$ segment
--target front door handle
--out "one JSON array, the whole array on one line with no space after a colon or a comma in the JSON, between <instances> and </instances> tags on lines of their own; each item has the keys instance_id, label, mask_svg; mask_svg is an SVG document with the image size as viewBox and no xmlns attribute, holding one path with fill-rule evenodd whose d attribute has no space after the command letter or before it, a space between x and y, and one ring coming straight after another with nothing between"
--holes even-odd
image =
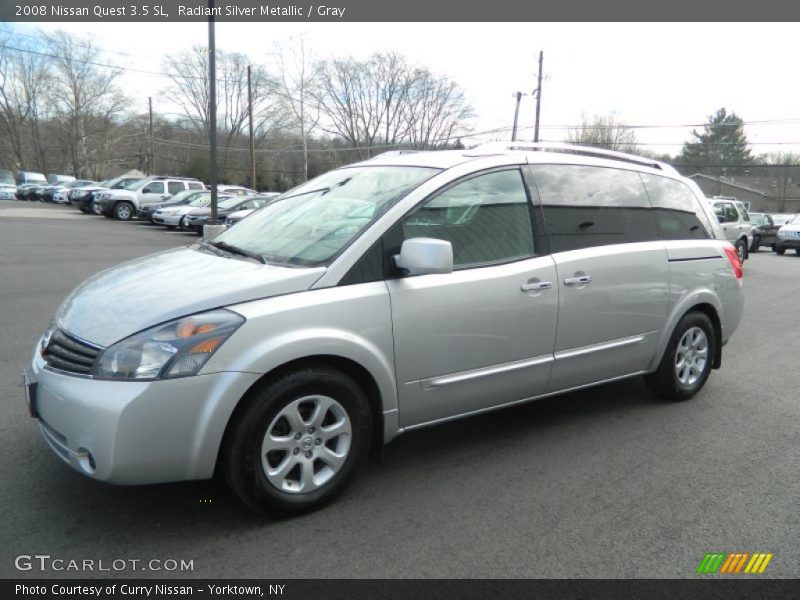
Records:
<instances>
[{"instance_id":1,"label":"front door handle","mask_svg":"<svg viewBox=\"0 0 800 600\"><path fill-rule=\"evenodd\" d=\"M539 282L526 283L521 285L521 291L526 292L531 291L535 291L549 289L552 287L552 283L547 281L541 281Z\"/></svg>"},{"instance_id":2,"label":"front door handle","mask_svg":"<svg viewBox=\"0 0 800 600\"><path fill-rule=\"evenodd\" d=\"M564 280L564 284L572 286L573 285L582 285L590 283L592 281L592 277L589 275L583 275L578 277L566 278Z\"/></svg>"}]
</instances>

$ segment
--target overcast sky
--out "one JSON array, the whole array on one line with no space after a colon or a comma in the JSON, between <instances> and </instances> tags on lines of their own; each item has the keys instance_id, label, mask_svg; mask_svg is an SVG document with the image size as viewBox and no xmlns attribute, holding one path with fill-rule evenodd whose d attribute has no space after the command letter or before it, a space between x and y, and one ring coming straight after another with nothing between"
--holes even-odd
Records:
<instances>
[{"instance_id":1,"label":"overcast sky","mask_svg":"<svg viewBox=\"0 0 800 600\"><path fill-rule=\"evenodd\" d=\"M475 132L512 126L515 91L530 93L534 88L538 50L545 50L541 139L561 141L567 136L563 126L579 124L582 115L614 113L627 124L663 127L637 129L638 140L651 150L676 154L692 128L671 126L701 123L722 105L747 121L778 121L747 126L746 131L755 153L800 151L800 80L796 68L798 24L657 24L424 23L218 23L217 48L249 54L254 63L268 63L271 46L303 33L318 58L349 55L361 58L378 51L396 51L460 83L476 112ZM106 58L111 63L162 72L164 55L207 43L206 23L97 23L77 24L55 23L40 25L45 30L61 29L92 37L97 45L111 52ZM167 78L126 72L119 83L145 112L147 96L154 96L155 110L174 110L165 94ZM530 95L524 98L520 115L521 139L531 139L535 103ZM30 33L33 26L4 24L1 29Z\"/></svg>"}]
</instances>

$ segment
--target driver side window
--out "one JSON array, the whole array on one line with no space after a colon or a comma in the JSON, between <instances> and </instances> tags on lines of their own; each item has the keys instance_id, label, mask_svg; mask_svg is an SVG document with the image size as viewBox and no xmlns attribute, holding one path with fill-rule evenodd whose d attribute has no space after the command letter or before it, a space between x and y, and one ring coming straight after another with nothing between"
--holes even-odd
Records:
<instances>
[{"instance_id":1,"label":"driver side window","mask_svg":"<svg viewBox=\"0 0 800 600\"><path fill-rule=\"evenodd\" d=\"M403 239L422 237L436 238L452 242L455 269L507 262L533 256L534 249L530 207L521 174L518 168L484 174L455 184L428 200L402 220Z\"/></svg>"},{"instance_id":2,"label":"driver side window","mask_svg":"<svg viewBox=\"0 0 800 600\"><path fill-rule=\"evenodd\" d=\"M142 191L143 194L164 194L164 182L152 182L147 184Z\"/></svg>"}]
</instances>

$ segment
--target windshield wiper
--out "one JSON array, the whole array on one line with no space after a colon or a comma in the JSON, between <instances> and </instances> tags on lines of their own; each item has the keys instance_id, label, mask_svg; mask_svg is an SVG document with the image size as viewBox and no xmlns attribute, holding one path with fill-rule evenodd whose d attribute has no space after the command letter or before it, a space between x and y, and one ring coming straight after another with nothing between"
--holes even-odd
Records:
<instances>
[{"instance_id":1,"label":"windshield wiper","mask_svg":"<svg viewBox=\"0 0 800 600\"><path fill-rule=\"evenodd\" d=\"M263 264L267 264L265 257L259 254L222 241L215 242L206 242L207 245L235 254L255 259Z\"/></svg>"}]
</instances>

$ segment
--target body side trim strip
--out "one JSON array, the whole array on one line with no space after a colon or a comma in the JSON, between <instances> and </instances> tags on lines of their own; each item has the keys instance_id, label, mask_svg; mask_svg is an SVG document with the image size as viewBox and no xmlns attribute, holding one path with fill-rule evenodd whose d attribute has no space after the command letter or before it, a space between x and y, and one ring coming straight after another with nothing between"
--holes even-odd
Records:
<instances>
[{"instance_id":1,"label":"body side trim strip","mask_svg":"<svg viewBox=\"0 0 800 600\"><path fill-rule=\"evenodd\" d=\"M549 363L554 360L552 355L543 355L538 357L487 367L472 370L453 374L421 380L420 383L423 389L430 389L447 385L522 369Z\"/></svg>"},{"instance_id":2,"label":"body side trim strip","mask_svg":"<svg viewBox=\"0 0 800 600\"><path fill-rule=\"evenodd\" d=\"M647 336L657 332L653 331L634 336L588 346L581 347L573 349L561 351L555 353L555 360L561 360L616 348L643 342Z\"/></svg>"},{"instance_id":3,"label":"body side trim strip","mask_svg":"<svg viewBox=\"0 0 800 600\"><path fill-rule=\"evenodd\" d=\"M488 412L562 394L633 377L647 373L649 371L639 371L599 381L561 390L550 392L543 394L471 411L445 417L431 421L411 425L400 429L397 434L398 435L404 432L417 430L426 427Z\"/></svg>"}]
</instances>

